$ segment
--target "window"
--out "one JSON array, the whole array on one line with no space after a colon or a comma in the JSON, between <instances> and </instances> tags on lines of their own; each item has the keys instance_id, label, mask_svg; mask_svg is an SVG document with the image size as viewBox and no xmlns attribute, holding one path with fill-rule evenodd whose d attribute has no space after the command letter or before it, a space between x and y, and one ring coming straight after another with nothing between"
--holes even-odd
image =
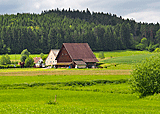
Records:
<instances>
[{"instance_id":1,"label":"window","mask_svg":"<svg viewBox=\"0 0 160 114\"><path fill-rule=\"evenodd\" d=\"M49 62L52 63L52 61Z\"/></svg>"}]
</instances>

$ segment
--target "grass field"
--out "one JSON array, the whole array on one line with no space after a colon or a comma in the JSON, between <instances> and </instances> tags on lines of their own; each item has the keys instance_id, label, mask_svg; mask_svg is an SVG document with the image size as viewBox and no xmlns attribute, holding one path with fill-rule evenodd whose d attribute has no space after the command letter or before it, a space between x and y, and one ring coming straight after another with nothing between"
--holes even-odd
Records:
<instances>
[{"instance_id":1,"label":"grass field","mask_svg":"<svg viewBox=\"0 0 160 114\"><path fill-rule=\"evenodd\" d=\"M99 113L156 113L160 113L159 109L160 107L160 95L158 94L153 96L149 96L145 98L139 98L132 92L128 83L128 79L130 78L130 75L126 75L122 74L116 70L100 69L93 69L89 70L83 69L78 70L70 69L72 70L60 69L42 69L39 71L46 72L50 72L49 75L37 75L35 73L39 69L31 69L30 73L35 74L31 76L14 76L15 74L9 76L0 76L0 105L1 105L0 109L0 113L10 113L14 114L21 113L50 113L48 114L57 113L89 113L87 114L94 113L92 114ZM15 69L17 75L22 72L25 74L30 70L28 69ZM13 69L9 69L4 71L1 71L1 75L4 74L8 74L12 73ZM50 73L57 72L59 73L55 75L50 75L50 74ZM117 75L111 74L109 73L114 71ZM130 70L121 70L130 73ZM57 95L56 102L54 102L55 98L55 95ZM76 75L74 75L75 71L78 72ZM64 72L68 72L64 74Z\"/></svg>"},{"instance_id":2,"label":"grass field","mask_svg":"<svg viewBox=\"0 0 160 114\"><path fill-rule=\"evenodd\" d=\"M106 56L108 54L105 59L100 61L105 63L108 67L101 69L48 69L28 68L20 69L16 68L12 69L0 69L0 114L19 114L23 113L28 114L55 114L53 113L62 114L104 114L108 113L121 114L127 113L132 114L155 114L160 113L160 94L156 94L152 96L148 96L143 98L138 98L136 93L133 93L130 87L129 82L131 72L134 67L135 63L140 62L136 60L143 59L152 55L153 54L148 52L124 51L114 51L116 52L105 52ZM56 96L56 103L55 100L55 94ZM130 62L134 60L136 62ZM109 57L112 55L112 58Z\"/></svg>"},{"instance_id":3,"label":"grass field","mask_svg":"<svg viewBox=\"0 0 160 114\"><path fill-rule=\"evenodd\" d=\"M20 61L21 55L22 54L10 54L9 57L10 55L10 60L13 61ZM35 57L40 57L40 54L31 54L30 57L34 58ZM0 59L1 57L3 55L0 55ZM49 54L45 54L43 55L47 55Z\"/></svg>"}]
</instances>

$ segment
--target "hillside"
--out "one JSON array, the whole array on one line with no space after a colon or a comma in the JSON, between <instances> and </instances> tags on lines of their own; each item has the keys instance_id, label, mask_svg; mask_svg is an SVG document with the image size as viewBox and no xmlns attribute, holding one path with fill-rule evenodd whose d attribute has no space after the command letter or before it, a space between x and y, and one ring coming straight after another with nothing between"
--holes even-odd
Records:
<instances>
[{"instance_id":1,"label":"hillside","mask_svg":"<svg viewBox=\"0 0 160 114\"><path fill-rule=\"evenodd\" d=\"M21 14L19 13L10 15L4 14L6 15L0 15L0 54L9 53L20 53L22 50L27 48L32 54L37 53L48 53L50 49L57 49L61 47L62 43L81 43L85 42L89 43L89 44L93 51L101 51L99 50L107 51L125 49L137 49L137 45L141 42L141 39L145 37L147 40L145 44L146 47L150 45L150 44L154 45L159 43L159 39L160 35L158 33L160 28L159 23L155 24L151 23L150 24L146 23L138 23L133 20L128 20L130 19L125 20L120 16L119 18L114 14L99 12L91 12L87 9L86 11L73 10L63 10L65 9L60 10L57 8L56 10L42 11L42 14L31 14L25 13Z\"/></svg>"}]
</instances>

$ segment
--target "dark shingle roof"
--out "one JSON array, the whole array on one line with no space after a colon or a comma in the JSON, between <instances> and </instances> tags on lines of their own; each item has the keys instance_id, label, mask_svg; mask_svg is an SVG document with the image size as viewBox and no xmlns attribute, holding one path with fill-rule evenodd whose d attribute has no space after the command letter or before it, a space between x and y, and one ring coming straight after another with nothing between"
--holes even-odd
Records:
<instances>
[{"instance_id":1,"label":"dark shingle roof","mask_svg":"<svg viewBox=\"0 0 160 114\"><path fill-rule=\"evenodd\" d=\"M63 43L64 46L68 52L68 53L73 60L80 59L81 59L85 62L99 62L93 53L91 49L88 44L89 43Z\"/></svg>"}]
</instances>

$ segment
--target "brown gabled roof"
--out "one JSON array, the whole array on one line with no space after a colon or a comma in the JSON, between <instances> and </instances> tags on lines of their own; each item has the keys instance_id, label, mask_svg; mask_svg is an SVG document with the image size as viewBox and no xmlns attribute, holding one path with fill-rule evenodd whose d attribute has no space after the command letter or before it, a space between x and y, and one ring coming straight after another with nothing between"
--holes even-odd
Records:
<instances>
[{"instance_id":1,"label":"brown gabled roof","mask_svg":"<svg viewBox=\"0 0 160 114\"><path fill-rule=\"evenodd\" d=\"M36 63L42 58L40 57L35 57L34 59L33 57L34 63Z\"/></svg>"},{"instance_id":2,"label":"brown gabled roof","mask_svg":"<svg viewBox=\"0 0 160 114\"><path fill-rule=\"evenodd\" d=\"M63 44L71 58L73 59L71 60L81 59L85 62L99 62L93 53L91 49L88 44L89 43L63 43Z\"/></svg>"}]
</instances>

